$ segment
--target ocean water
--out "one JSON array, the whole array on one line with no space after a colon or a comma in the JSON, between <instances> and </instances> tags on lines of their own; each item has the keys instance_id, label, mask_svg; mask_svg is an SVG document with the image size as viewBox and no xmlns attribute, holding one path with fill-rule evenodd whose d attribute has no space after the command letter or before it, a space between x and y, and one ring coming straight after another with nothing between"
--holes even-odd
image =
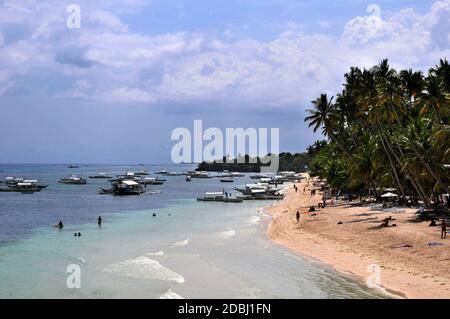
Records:
<instances>
[{"instance_id":1,"label":"ocean water","mask_svg":"<svg viewBox=\"0 0 450 319\"><path fill-rule=\"evenodd\" d=\"M107 180L88 180L88 185L65 185L56 183L59 178L72 174L86 176L102 172L115 175L128 170L148 170L152 172L162 169L181 171L193 168L189 166L122 166L88 165L73 170L61 165L2 165L0 169L0 178L7 176L20 176L39 179L49 184L48 188L34 194L0 193L0 298L383 298L387 296L366 287L358 281L338 273L329 267L294 254L288 250L273 243L265 236L270 217L261 210L271 202L219 203L196 202L195 198L207 191L231 191L234 186L251 182L248 177L236 179L236 183L221 184L218 179L195 179L188 184L183 177L165 177L168 181L160 186L149 186L155 193L141 196L121 197L96 194L98 186L108 186ZM79 270L80 289L70 286L73 268ZM59 232L53 226L62 218L65 229ZM103 226L99 229L96 223L97 215L103 216ZM81 232L82 237L74 237L74 232Z\"/></svg>"}]
</instances>

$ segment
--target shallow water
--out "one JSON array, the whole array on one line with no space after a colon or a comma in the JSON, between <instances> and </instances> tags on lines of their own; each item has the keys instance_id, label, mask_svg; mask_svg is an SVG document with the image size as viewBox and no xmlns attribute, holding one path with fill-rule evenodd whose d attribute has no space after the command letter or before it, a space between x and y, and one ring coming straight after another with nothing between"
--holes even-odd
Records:
<instances>
[{"instance_id":1,"label":"shallow water","mask_svg":"<svg viewBox=\"0 0 450 319\"><path fill-rule=\"evenodd\" d=\"M16 230L12 238L2 234L8 241L0 247L0 298L22 297L27 298L272 298L378 298L383 296L352 279L342 275L323 265L293 254L287 250L272 243L266 236L266 229L271 217L262 213L261 208L269 202L248 202L243 204L198 202L193 198L206 190L216 190L224 187L216 180L196 180L187 184L182 177L168 177L159 194L129 198L104 197L93 195L86 189L77 194L82 202L79 209L84 212L89 211L78 216L78 209L60 202L52 197L67 196L60 185L52 186L60 195L53 195L50 187L37 195L44 207L54 207L49 203L56 202L64 211L66 216L73 214L62 232L49 227L50 219L22 231ZM13 201L0 193L0 203L7 202L9 209L16 209L14 203L20 202L19 207L30 205L29 210L41 213L42 207L32 205L34 193L21 202L20 196ZM69 265L79 265L81 272L81 288L69 289L66 284L69 273L65 271ZM100 230L94 222L100 209L104 223ZM74 237L73 232L81 232L82 237ZM101 202L105 207L97 210ZM3 223L3 208L0 217Z\"/></svg>"}]
</instances>

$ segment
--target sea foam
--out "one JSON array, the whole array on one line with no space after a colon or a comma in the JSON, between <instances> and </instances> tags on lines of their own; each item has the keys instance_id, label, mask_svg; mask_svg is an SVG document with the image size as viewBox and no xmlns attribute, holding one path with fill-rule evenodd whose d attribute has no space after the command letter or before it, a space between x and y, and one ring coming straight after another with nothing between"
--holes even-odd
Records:
<instances>
[{"instance_id":1,"label":"sea foam","mask_svg":"<svg viewBox=\"0 0 450 319\"><path fill-rule=\"evenodd\" d=\"M160 299L184 299L184 298L176 293L171 291L171 289L169 289L166 293L160 296Z\"/></svg>"},{"instance_id":2,"label":"sea foam","mask_svg":"<svg viewBox=\"0 0 450 319\"><path fill-rule=\"evenodd\" d=\"M251 224L257 224L259 223L261 219L260 217L255 215L255 216L250 217L249 222Z\"/></svg>"},{"instance_id":3,"label":"sea foam","mask_svg":"<svg viewBox=\"0 0 450 319\"><path fill-rule=\"evenodd\" d=\"M179 241L175 242L172 246L184 246L188 245L188 244L190 240L191 239L185 239L187 240Z\"/></svg>"},{"instance_id":4,"label":"sea foam","mask_svg":"<svg viewBox=\"0 0 450 319\"><path fill-rule=\"evenodd\" d=\"M227 239L232 237L236 235L236 231L229 227L228 227L226 231L220 233L220 235L223 239Z\"/></svg>"},{"instance_id":5,"label":"sea foam","mask_svg":"<svg viewBox=\"0 0 450 319\"><path fill-rule=\"evenodd\" d=\"M116 272L128 276L137 278L152 279L172 281L182 284L185 280L184 277L168 268L162 265L158 262L149 258L144 256L141 256L134 259L130 259L126 260L107 266L103 271L112 272Z\"/></svg>"},{"instance_id":6,"label":"sea foam","mask_svg":"<svg viewBox=\"0 0 450 319\"><path fill-rule=\"evenodd\" d=\"M164 256L164 251L160 251L156 252L152 252L146 253L146 256Z\"/></svg>"}]
</instances>

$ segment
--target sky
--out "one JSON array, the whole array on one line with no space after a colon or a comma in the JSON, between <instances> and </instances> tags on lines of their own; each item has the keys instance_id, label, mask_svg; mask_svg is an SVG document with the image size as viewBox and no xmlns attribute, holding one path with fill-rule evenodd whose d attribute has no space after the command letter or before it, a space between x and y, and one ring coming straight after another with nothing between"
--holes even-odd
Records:
<instances>
[{"instance_id":1,"label":"sky","mask_svg":"<svg viewBox=\"0 0 450 319\"><path fill-rule=\"evenodd\" d=\"M221 0L95 0L0 0L0 163L169 163L171 150L175 143L170 139L172 130L182 126L192 130L194 119L202 120L204 128L280 128L280 151L301 152L320 135L312 133L303 120L311 101L323 93L334 95L342 89L343 76L351 66L370 67L387 57L395 68L411 68L426 71L450 54L450 0L400 0L394 1L326 0ZM79 27L74 27L73 11L67 9L73 3L80 9Z\"/></svg>"}]
</instances>

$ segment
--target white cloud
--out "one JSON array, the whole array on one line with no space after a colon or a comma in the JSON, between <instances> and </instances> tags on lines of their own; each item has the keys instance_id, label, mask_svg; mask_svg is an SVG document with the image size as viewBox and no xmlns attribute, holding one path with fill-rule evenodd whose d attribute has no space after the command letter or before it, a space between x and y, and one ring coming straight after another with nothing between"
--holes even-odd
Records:
<instances>
[{"instance_id":1,"label":"white cloud","mask_svg":"<svg viewBox=\"0 0 450 319\"><path fill-rule=\"evenodd\" d=\"M133 32L119 17L122 12L137 12L145 4L138 0L130 2L123 0L87 2L82 0L82 29L68 29L65 25L66 11L59 1L22 1L6 1L0 12L0 95L5 94L13 87L23 82L15 80L42 72L72 83L70 87L61 85L57 96L97 100L110 103L126 103L155 104L165 101L174 102L203 102L242 106L293 106L304 105L321 92L334 93L341 88L343 75L351 65L370 66L388 57L394 66L426 69L449 54L450 0L437 1L426 14L420 15L412 9L404 9L387 17L369 16L356 17L347 22L339 38L320 33L306 34L302 26L289 22L277 38L268 41L238 38L229 29L218 35L205 32L180 32L151 36ZM10 23L16 26L13 30L24 30L18 35L8 29ZM327 23L322 23L322 28L327 28Z\"/></svg>"}]
</instances>

